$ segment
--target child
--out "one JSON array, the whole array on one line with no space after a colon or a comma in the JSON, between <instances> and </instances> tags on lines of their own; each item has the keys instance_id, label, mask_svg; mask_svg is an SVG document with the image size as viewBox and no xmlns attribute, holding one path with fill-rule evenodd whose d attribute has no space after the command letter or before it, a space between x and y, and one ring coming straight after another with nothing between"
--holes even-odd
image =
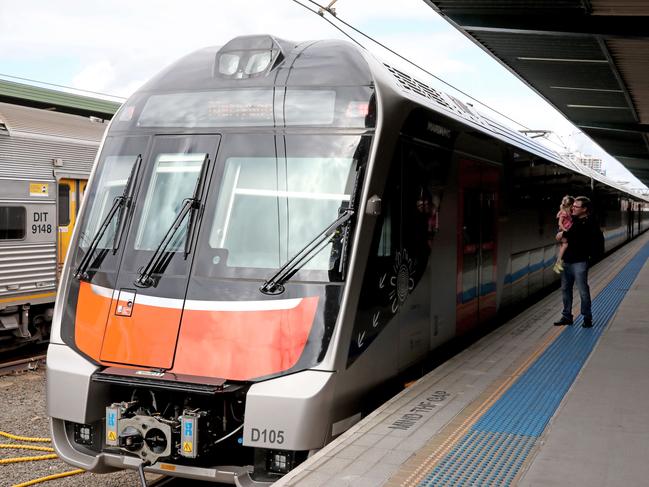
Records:
<instances>
[{"instance_id":1,"label":"child","mask_svg":"<svg viewBox=\"0 0 649 487\"><path fill-rule=\"evenodd\" d=\"M567 195L562 198L559 211L556 216L560 231L567 231L572 225L571 209L575 199L571 196ZM553 271L558 274L564 270L563 265L563 256L568 246L567 240L563 237L559 247L557 259L553 267Z\"/></svg>"}]
</instances>

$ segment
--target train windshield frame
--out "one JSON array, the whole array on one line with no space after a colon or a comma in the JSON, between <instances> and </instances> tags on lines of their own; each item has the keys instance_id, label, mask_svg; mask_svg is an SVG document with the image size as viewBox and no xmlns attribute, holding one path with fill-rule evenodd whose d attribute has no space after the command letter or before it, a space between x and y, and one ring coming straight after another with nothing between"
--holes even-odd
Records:
<instances>
[{"instance_id":1,"label":"train windshield frame","mask_svg":"<svg viewBox=\"0 0 649 487\"><path fill-rule=\"evenodd\" d=\"M349 208L357 173L367 161L371 136L356 134L288 134L279 135L254 134L255 143L251 145L251 134L224 134L219 154L218 176L211 188L203 220L194 275L206 278L240 278L265 279L281 266ZM296 272L294 281L336 282L342 280L339 270L342 247L341 231Z\"/></svg>"}]
</instances>

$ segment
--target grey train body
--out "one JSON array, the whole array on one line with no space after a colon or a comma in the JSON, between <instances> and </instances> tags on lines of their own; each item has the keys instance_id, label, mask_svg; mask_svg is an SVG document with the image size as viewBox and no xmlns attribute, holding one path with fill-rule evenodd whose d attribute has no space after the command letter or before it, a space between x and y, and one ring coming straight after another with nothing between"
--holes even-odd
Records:
<instances>
[{"instance_id":1,"label":"grey train body","mask_svg":"<svg viewBox=\"0 0 649 487\"><path fill-rule=\"evenodd\" d=\"M46 342L49 335L59 274L64 257L63 236L71 234L75 215L69 213L77 208L81 196L75 192L77 182L87 180L105 128L103 124L91 122L88 118L0 102L0 352L12 350L29 344Z\"/></svg>"},{"instance_id":2,"label":"grey train body","mask_svg":"<svg viewBox=\"0 0 649 487\"><path fill-rule=\"evenodd\" d=\"M353 223L343 227L340 248L332 235L330 260L338 259L327 275L293 273L279 284L253 273L236 276L222 261L236 258L237 251L203 247L198 229L187 259L211 256L186 273L190 282L184 309L215 309L208 300L271 304L321 293L312 329L299 358L283 369L262 376L206 378L181 368L186 326L184 315L172 361L162 368L128 359L108 348L112 331L106 331L102 345L83 344L80 294L91 288L112 298L109 317L123 312L117 292L147 279L132 273L122 281L111 273L111 264L123 275L128 253L137 248L137 236L122 236L116 256L125 248L122 263L110 261L83 277L82 254L70 258L63 271L63 290L58 296L48 360L48 407L56 450L66 462L97 473L142 466L164 474L241 484L270 482L360 420L364 398L374 389L418 362L455 337L478 333L511 307L558 281L551 269L555 253L556 208L564 193L591 195L610 251L648 228L647 202L610 184L602 176L577 167L532 140L481 115L458 100L433 89L347 43L333 41L293 44L266 36L236 38L225 47L202 50L178 62L149 83L115 117L108 135L154 137L166 134L220 134L217 163L211 167L213 181L229 180L226 166L240 161L219 156L244 133L250 146L270 136L283 152L288 165L309 155L305 148L293 149L293 141L311 137L355 137L353 160L357 163L359 184L349 177L339 215L353 208ZM209 84L257 97L245 103L210 101L210 108L181 100L183 93L207 93ZM228 69L233 57L265 51L271 51L270 66L251 71ZM170 301L172 289L161 271L156 285L139 289L127 308L137 310L139 296ZM228 212L238 194L307 198L297 191L237 187L235 183ZM143 427L152 417L172 428L158 444L145 436ZM167 100L196 113L192 117L157 104L155 113L147 113L164 95L175 96ZM357 86L349 102L321 115L317 110L333 105L331 92L342 99ZM150 389L158 404L162 398L183 413L172 415L139 391ZM138 219L142 190L134 189L135 208L130 225ZM269 87L274 89L267 112L260 92ZM211 279L199 279L211 262L215 265ZM133 347L132 358L141 353L149 344L142 342ZM181 436L202 422L202 434ZM202 460L193 450L198 443L208 452ZM201 225L206 226L212 217L207 203ZM319 92L302 98L293 92L311 89ZM89 189L100 195L95 175ZM177 398L191 397L194 410ZM198 384L210 390L202 401ZM332 198L333 190L321 193L320 200ZM217 427L211 417L231 426ZM137 147L138 160L148 160ZM154 463L146 462L157 449Z\"/></svg>"}]
</instances>

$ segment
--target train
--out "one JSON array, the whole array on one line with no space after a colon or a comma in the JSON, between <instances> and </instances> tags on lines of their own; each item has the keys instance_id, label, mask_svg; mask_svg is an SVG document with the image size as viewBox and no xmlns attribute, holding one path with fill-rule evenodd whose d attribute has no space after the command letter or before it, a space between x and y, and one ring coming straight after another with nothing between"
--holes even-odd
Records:
<instances>
[{"instance_id":1,"label":"train","mask_svg":"<svg viewBox=\"0 0 649 487\"><path fill-rule=\"evenodd\" d=\"M0 106L0 353L7 353L34 344L46 344L48 340L58 282L75 223L79 205L106 126L102 120L2 102Z\"/></svg>"},{"instance_id":2,"label":"train","mask_svg":"<svg viewBox=\"0 0 649 487\"><path fill-rule=\"evenodd\" d=\"M556 211L564 194L590 196L610 251L649 228L648 200L561 156L531 138L478 112L474 107L436 89L350 43L337 40L290 42L270 35L238 36L220 47L206 48L185 56L149 81L124 104L111 122L90 181L57 299L47 360L47 407L55 450L64 461L93 472L137 469L144 484L144 471L244 486L270 484L362 419L364 399L383 384L430 356L451 339L475 334L532 295L558 282L552 268L556 253Z\"/></svg>"}]
</instances>

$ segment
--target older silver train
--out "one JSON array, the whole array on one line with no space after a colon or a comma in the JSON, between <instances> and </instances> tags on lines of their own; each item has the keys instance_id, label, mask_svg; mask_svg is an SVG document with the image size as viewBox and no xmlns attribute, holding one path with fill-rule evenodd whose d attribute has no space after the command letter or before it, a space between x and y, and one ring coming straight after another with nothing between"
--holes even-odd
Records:
<instances>
[{"instance_id":1,"label":"older silver train","mask_svg":"<svg viewBox=\"0 0 649 487\"><path fill-rule=\"evenodd\" d=\"M48 357L48 407L56 451L66 462L98 473L127 468L185 477L244 485L271 483L360 419L364 395L454 338L480 330L505 310L558 280L551 268L555 258L556 209L564 193L591 196L610 250L648 228L648 202L565 160L539 144L343 41L291 42L268 36L237 37L220 48L205 48L182 59L151 80L126 103L112 121L92 176L57 300Z\"/></svg>"},{"instance_id":2,"label":"older silver train","mask_svg":"<svg viewBox=\"0 0 649 487\"><path fill-rule=\"evenodd\" d=\"M47 342L52 318L58 280L75 222L79 204L106 125L89 118L0 102L0 353L30 344Z\"/></svg>"}]
</instances>

